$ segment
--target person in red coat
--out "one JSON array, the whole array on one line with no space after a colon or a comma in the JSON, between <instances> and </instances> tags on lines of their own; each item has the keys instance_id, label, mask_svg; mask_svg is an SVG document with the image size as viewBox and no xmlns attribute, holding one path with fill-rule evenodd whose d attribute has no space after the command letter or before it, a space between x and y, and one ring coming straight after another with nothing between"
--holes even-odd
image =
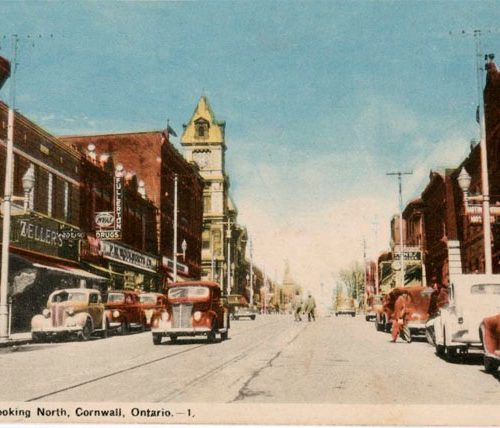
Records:
<instances>
[{"instance_id":1,"label":"person in red coat","mask_svg":"<svg viewBox=\"0 0 500 428\"><path fill-rule=\"evenodd\" d=\"M399 335L401 335L407 343L411 343L411 335L408 327L408 323L409 311L408 312L409 297L407 293L405 293L398 297L395 303L395 309L393 313L391 335L392 333L392 342L396 342Z\"/></svg>"}]
</instances>

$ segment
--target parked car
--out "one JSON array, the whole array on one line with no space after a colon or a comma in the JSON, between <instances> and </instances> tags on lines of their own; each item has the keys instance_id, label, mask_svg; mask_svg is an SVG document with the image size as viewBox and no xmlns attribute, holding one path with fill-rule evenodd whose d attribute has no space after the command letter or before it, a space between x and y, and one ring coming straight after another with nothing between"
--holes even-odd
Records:
<instances>
[{"instance_id":1,"label":"parked car","mask_svg":"<svg viewBox=\"0 0 500 428\"><path fill-rule=\"evenodd\" d=\"M452 359L459 353L467 353L470 348L482 349L480 326L483 319L493 313L500 312L500 275L472 274L453 276L448 288L449 304L440 309L437 316L429 320L426 325L427 335L433 338L437 354L444 356L448 359Z\"/></svg>"},{"instance_id":2,"label":"parked car","mask_svg":"<svg viewBox=\"0 0 500 428\"><path fill-rule=\"evenodd\" d=\"M259 311L256 306L250 306L247 300L244 295L238 294L231 294L224 297L224 299L230 312L230 318L237 320L241 318L249 318L253 320L256 320L256 315Z\"/></svg>"},{"instance_id":3,"label":"parked car","mask_svg":"<svg viewBox=\"0 0 500 428\"><path fill-rule=\"evenodd\" d=\"M500 366L500 313L483 319L481 326L481 336L484 353L484 367L486 372L491 373L496 371Z\"/></svg>"},{"instance_id":4,"label":"parked car","mask_svg":"<svg viewBox=\"0 0 500 428\"><path fill-rule=\"evenodd\" d=\"M390 331L392 326L392 319L396 303L400 297L404 294L408 295L408 299L405 303L406 307L408 324L407 325L411 336L425 335L426 331L425 324L429 318L430 296L432 289L420 286L411 286L409 287L398 287L394 288L383 297L381 305L377 309L377 313L375 323L378 331Z\"/></svg>"},{"instance_id":5,"label":"parked car","mask_svg":"<svg viewBox=\"0 0 500 428\"><path fill-rule=\"evenodd\" d=\"M123 335L127 334L132 329L145 330L146 323L145 316L139 301L139 296L137 292L129 290L111 290L106 293L105 300L106 315L109 323L109 328L118 332L118 334Z\"/></svg>"},{"instance_id":6,"label":"parked car","mask_svg":"<svg viewBox=\"0 0 500 428\"><path fill-rule=\"evenodd\" d=\"M174 283L169 285L167 291L167 308L159 315L153 317L151 330L154 344L159 345L164 337L169 337L174 343L179 336L205 336L209 342L214 342L218 333L222 341L227 339L230 325L228 308L223 302L219 285L210 281L194 281L192 282Z\"/></svg>"},{"instance_id":7,"label":"parked car","mask_svg":"<svg viewBox=\"0 0 500 428\"><path fill-rule=\"evenodd\" d=\"M233 320L238 320L242 318L248 318L255 321L256 317L257 311L256 307L250 305L246 305L244 306L235 306L231 315Z\"/></svg>"},{"instance_id":8,"label":"parked car","mask_svg":"<svg viewBox=\"0 0 500 428\"><path fill-rule=\"evenodd\" d=\"M368 321L376 320L376 317L377 311L381 309L382 305L382 295L371 295L368 299L367 303L367 307L365 309L365 320Z\"/></svg>"},{"instance_id":9,"label":"parked car","mask_svg":"<svg viewBox=\"0 0 500 428\"><path fill-rule=\"evenodd\" d=\"M144 314L144 319L146 328L149 329L151 328L151 322L154 315L159 315L166 307L166 297L164 294L151 292L144 292L139 294L139 300L140 306Z\"/></svg>"},{"instance_id":10,"label":"parked car","mask_svg":"<svg viewBox=\"0 0 500 428\"><path fill-rule=\"evenodd\" d=\"M375 327L377 331L383 331L388 332L391 328L391 320L392 314L394 310L394 306L396 299L396 297L390 293L389 293L382 295L381 303L374 308L376 313L375 322Z\"/></svg>"},{"instance_id":11,"label":"parked car","mask_svg":"<svg viewBox=\"0 0 500 428\"><path fill-rule=\"evenodd\" d=\"M33 341L40 342L48 340L52 338L67 337L76 337L82 340L87 340L95 333L100 333L102 337L106 337L108 332L108 327L105 315L105 311L100 292L93 289L78 288L76 289L63 289L54 291L48 298L47 306L42 313L34 316L31 322L31 333Z\"/></svg>"},{"instance_id":12,"label":"parked car","mask_svg":"<svg viewBox=\"0 0 500 428\"><path fill-rule=\"evenodd\" d=\"M346 315L350 315L355 318L356 312L356 308L354 299L350 297L341 297L343 298L338 298L336 302L335 315L336 316L345 314Z\"/></svg>"}]
</instances>

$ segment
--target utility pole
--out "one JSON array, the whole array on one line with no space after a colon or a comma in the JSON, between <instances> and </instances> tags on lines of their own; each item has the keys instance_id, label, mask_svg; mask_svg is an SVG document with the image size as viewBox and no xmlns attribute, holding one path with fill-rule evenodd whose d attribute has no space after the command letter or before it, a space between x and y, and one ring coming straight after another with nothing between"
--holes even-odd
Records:
<instances>
[{"instance_id":1,"label":"utility pole","mask_svg":"<svg viewBox=\"0 0 500 428\"><path fill-rule=\"evenodd\" d=\"M364 275L364 300L363 302L365 310L367 306L368 291L367 286L367 262L366 251L367 247L365 238L363 238L363 255Z\"/></svg>"},{"instance_id":2,"label":"utility pole","mask_svg":"<svg viewBox=\"0 0 500 428\"><path fill-rule=\"evenodd\" d=\"M173 269L173 282L177 282L177 225L178 219L177 221L178 209L178 199L177 201L178 196L177 191L178 193L178 176L176 173L174 176L174 215L174 219L173 224L174 222L173 237L173 260L174 264Z\"/></svg>"},{"instance_id":3,"label":"utility pole","mask_svg":"<svg viewBox=\"0 0 500 428\"><path fill-rule=\"evenodd\" d=\"M10 232L11 228L11 208L13 172L13 156L14 134L15 102L15 79L17 63L18 34L12 35L12 61L11 65L12 69L10 81L10 100L8 114L8 125L6 159L5 180L3 206L3 227L1 264L0 287L0 342L6 342L9 338L9 330L8 326L9 322L8 293L9 257Z\"/></svg>"},{"instance_id":4,"label":"utility pole","mask_svg":"<svg viewBox=\"0 0 500 428\"><path fill-rule=\"evenodd\" d=\"M231 292L231 239L232 234L231 225L231 220L228 216L227 227L228 227L227 232L227 237L228 241L227 250L228 254L227 255L227 294L229 295Z\"/></svg>"},{"instance_id":5,"label":"utility pole","mask_svg":"<svg viewBox=\"0 0 500 428\"><path fill-rule=\"evenodd\" d=\"M491 238L490 204L489 185L486 139L484 108L484 103L482 90L483 86L483 70L481 66L481 30L474 30L474 34L476 51L476 68L478 99L478 109L479 117L480 139L481 173L482 195L482 216L484 245L485 269L485 274L492 274L492 261Z\"/></svg>"},{"instance_id":6,"label":"utility pole","mask_svg":"<svg viewBox=\"0 0 500 428\"><path fill-rule=\"evenodd\" d=\"M397 172L390 172L385 175L398 176L399 191L399 225L400 245L400 249L399 253L400 257L400 268L401 286L405 287L405 274L404 251L403 228L403 210L402 187L402 175L412 175L413 171L407 172L395 171Z\"/></svg>"},{"instance_id":7,"label":"utility pole","mask_svg":"<svg viewBox=\"0 0 500 428\"><path fill-rule=\"evenodd\" d=\"M249 241L250 261L250 271L249 275L250 287L250 305L253 305L253 254L252 241L250 237Z\"/></svg>"}]
</instances>

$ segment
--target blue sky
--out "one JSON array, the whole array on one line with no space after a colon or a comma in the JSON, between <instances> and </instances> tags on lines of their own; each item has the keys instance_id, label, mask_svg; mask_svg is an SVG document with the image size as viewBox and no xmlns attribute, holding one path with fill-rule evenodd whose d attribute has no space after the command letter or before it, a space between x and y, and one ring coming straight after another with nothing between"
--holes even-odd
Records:
<instances>
[{"instance_id":1,"label":"blue sky","mask_svg":"<svg viewBox=\"0 0 500 428\"><path fill-rule=\"evenodd\" d=\"M494 31L500 21L498 2L490 1L264 1L74 2L1 2L0 33L0 55L10 56L9 34L21 35L17 81L17 108L52 134L93 133L162 129L168 119L178 134L189 119L201 94L206 94L218 119L227 121L227 167L231 180L231 193L254 241L256 260L280 280L285 258L290 261L292 272L306 288L316 289L320 281L332 286L335 271L362 256L362 238L366 238L370 256L388 247L389 217L397 211L397 181L384 173L398 169L415 171L404 185L405 201L423 191L430 168L456 164L466 155L470 140L479 134L474 118L477 96L473 37L460 32L482 28L484 51L498 53L498 32ZM27 34L42 34L33 47L28 41ZM1 99L8 101L8 84L0 95Z\"/></svg>"}]
</instances>

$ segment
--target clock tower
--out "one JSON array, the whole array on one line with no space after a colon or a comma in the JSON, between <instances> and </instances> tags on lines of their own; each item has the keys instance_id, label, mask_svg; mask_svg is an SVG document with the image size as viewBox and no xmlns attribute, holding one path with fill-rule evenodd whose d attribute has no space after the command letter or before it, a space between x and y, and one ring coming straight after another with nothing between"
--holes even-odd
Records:
<instances>
[{"instance_id":1,"label":"clock tower","mask_svg":"<svg viewBox=\"0 0 500 428\"><path fill-rule=\"evenodd\" d=\"M228 234L228 196L229 180L225 173L225 122L217 121L206 97L202 95L189 122L183 125L184 130L180 140L184 150L184 156L187 161L196 163L200 170L200 174L204 180L203 205L202 260L202 279L214 280L223 283L224 271L227 267L224 242Z\"/></svg>"}]
</instances>

